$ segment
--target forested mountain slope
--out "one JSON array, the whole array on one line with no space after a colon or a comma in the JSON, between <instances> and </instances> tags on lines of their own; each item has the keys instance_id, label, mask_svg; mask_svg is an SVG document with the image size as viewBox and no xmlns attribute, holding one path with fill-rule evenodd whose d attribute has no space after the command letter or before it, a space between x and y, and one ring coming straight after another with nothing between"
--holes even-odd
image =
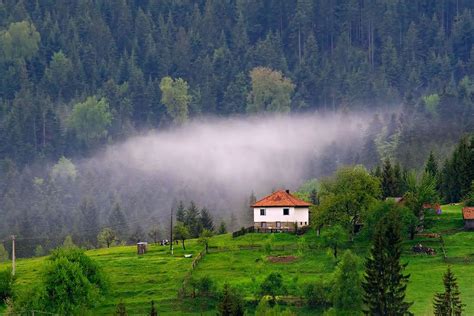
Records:
<instances>
[{"instance_id":1,"label":"forested mountain slope","mask_svg":"<svg viewBox=\"0 0 474 316\"><path fill-rule=\"evenodd\" d=\"M248 96L252 88L249 73L254 67L263 66L279 71L295 85L290 88L291 112L319 109L361 109L373 111L381 106L405 104L404 114L385 118L385 122L400 130L398 158L414 166L419 160L412 161L410 149L430 140L457 140L460 133L473 128L474 18L474 3L468 0L424 1L353 0L349 1L322 0L318 1L251 0L113 1L44 1L2 0L0 6L0 159L10 158L21 165L40 159L83 154L105 142L120 139L144 128L165 126L174 121L176 113L163 106L160 84L163 77L182 78L189 86L184 118L205 115L232 115L265 110L249 106ZM99 107L105 129L90 137L83 137L70 117L74 106L92 96L92 101L102 99L109 107ZM287 111L287 107L275 107L266 110ZM375 126L371 133L380 133L380 127ZM372 165L378 161L365 161Z\"/></svg>"},{"instance_id":2,"label":"forested mountain slope","mask_svg":"<svg viewBox=\"0 0 474 316\"><path fill-rule=\"evenodd\" d=\"M156 223L168 220L170 207L182 199L188 205L193 199L202 208L209 208L216 219L244 225L250 197L267 193L277 186L294 186L312 178L331 174L340 165L363 164L370 170L387 159L397 164L396 170L421 169L432 149L439 167L463 134L474 132L474 2L470 0L313 0L179 0L174 1L130 0L0 0L0 238L19 233L19 256L31 255L38 243L49 249L62 243L66 234L73 234L84 246L93 244L101 227L108 225L126 231L126 239L142 236ZM474 142L465 138L443 169L453 183L444 184L446 202L457 201L471 182L457 180L465 168ZM157 158L167 157L171 167L156 175L149 167L136 170L144 155L135 158L134 165L123 157L132 157L139 142L141 152ZM279 179L257 189L254 179L270 175ZM205 161L202 173L192 173L186 167L203 165L202 157L220 157ZM121 166L99 158L103 151L120 161ZM251 165L231 159L240 155L262 164ZM285 155L294 148L295 155L306 156L301 161ZM223 172L208 182L200 180L217 171ZM298 180L290 167L302 165ZM174 178L174 171L184 174L184 178ZM203 138L187 137L202 133ZM146 158L150 165L160 163ZM293 117L308 117L307 122ZM286 121L277 123L282 116Z\"/></svg>"}]
</instances>

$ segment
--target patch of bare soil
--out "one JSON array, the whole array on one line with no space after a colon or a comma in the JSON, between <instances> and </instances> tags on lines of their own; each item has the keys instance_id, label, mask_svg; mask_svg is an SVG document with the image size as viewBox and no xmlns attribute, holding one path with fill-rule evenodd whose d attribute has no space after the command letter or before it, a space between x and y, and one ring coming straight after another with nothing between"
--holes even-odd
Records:
<instances>
[{"instance_id":1,"label":"patch of bare soil","mask_svg":"<svg viewBox=\"0 0 474 316\"><path fill-rule=\"evenodd\" d=\"M267 257L268 261L269 261L273 263L289 263L294 261L297 260L297 257L293 256L269 256Z\"/></svg>"}]
</instances>

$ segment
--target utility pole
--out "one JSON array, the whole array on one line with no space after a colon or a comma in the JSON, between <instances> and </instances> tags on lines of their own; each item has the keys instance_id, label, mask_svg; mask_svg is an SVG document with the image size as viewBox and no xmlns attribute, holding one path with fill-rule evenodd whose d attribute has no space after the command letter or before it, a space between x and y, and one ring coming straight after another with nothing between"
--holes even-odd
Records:
<instances>
[{"instance_id":1,"label":"utility pole","mask_svg":"<svg viewBox=\"0 0 474 316\"><path fill-rule=\"evenodd\" d=\"M16 260L15 247L15 235L11 235L12 241L12 273L13 277L15 275L16 265L15 258Z\"/></svg>"},{"instance_id":2,"label":"utility pole","mask_svg":"<svg viewBox=\"0 0 474 316\"><path fill-rule=\"evenodd\" d=\"M173 256L173 249L174 251L173 246L173 207L171 207L170 225L170 247L171 253Z\"/></svg>"}]
</instances>

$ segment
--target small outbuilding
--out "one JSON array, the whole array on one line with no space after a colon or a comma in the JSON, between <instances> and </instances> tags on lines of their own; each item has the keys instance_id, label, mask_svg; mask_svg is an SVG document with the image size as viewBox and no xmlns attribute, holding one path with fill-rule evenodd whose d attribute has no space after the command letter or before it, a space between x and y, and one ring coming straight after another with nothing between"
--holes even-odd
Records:
<instances>
[{"instance_id":1,"label":"small outbuilding","mask_svg":"<svg viewBox=\"0 0 474 316\"><path fill-rule=\"evenodd\" d=\"M148 249L148 243L146 242L138 242L137 245L137 254L141 255L146 253Z\"/></svg>"},{"instance_id":2,"label":"small outbuilding","mask_svg":"<svg viewBox=\"0 0 474 316\"><path fill-rule=\"evenodd\" d=\"M467 230L474 230L474 207L464 207L462 210L463 217L464 223L464 229Z\"/></svg>"}]
</instances>

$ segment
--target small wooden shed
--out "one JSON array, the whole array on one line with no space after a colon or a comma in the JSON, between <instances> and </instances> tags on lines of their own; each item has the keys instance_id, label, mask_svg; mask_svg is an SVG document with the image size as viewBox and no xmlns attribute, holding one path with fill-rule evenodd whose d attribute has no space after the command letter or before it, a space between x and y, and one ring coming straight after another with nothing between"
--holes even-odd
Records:
<instances>
[{"instance_id":1,"label":"small wooden shed","mask_svg":"<svg viewBox=\"0 0 474 316\"><path fill-rule=\"evenodd\" d=\"M145 254L147 251L148 247L148 243L146 242L138 242L137 245L137 254L140 255Z\"/></svg>"},{"instance_id":2,"label":"small wooden shed","mask_svg":"<svg viewBox=\"0 0 474 316\"><path fill-rule=\"evenodd\" d=\"M464 229L467 230L474 230L474 207L464 207L462 211L463 215L464 225Z\"/></svg>"}]
</instances>

